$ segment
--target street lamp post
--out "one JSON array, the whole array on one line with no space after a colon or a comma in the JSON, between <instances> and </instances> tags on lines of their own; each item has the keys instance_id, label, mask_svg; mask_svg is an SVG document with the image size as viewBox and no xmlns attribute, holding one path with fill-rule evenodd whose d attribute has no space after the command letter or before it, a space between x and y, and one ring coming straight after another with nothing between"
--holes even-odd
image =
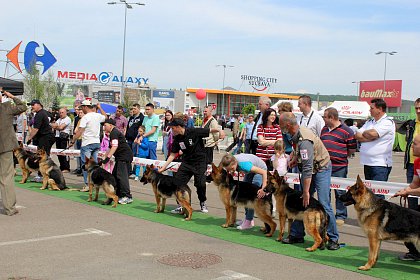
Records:
<instances>
[{"instance_id":1,"label":"street lamp post","mask_svg":"<svg viewBox=\"0 0 420 280\"><path fill-rule=\"evenodd\" d=\"M388 52L386 51L379 51L374 54L378 55L383 54L385 55L384 74L384 80L383 93L385 93L386 89L386 73L387 59L387 55L394 55L398 53L395 51Z\"/></svg>"},{"instance_id":2,"label":"street lamp post","mask_svg":"<svg viewBox=\"0 0 420 280\"><path fill-rule=\"evenodd\" d=\"M133 9L133 5L145 6L145 4L137 2L130 3L125 0L120 0L120 2L108 2L107 4L111 5L122 4L125 6L124 28L123 47L123 51L122 68L122 72L121 89L120 98L121 102L124 102L124 93L125 73L125 55L126 35L126 31L127 13L127 9Z\"/></svg>"},{"instance_id":3,"label":"street lamp post","mask_svg":"<svg viewBox=\"0 0 420 280\"><path fill-rule=\"evenodd\" d=\"M224 70L223 75L223 79L222 96L222 115L224 115L224 107L225 105L224 100L225 84L225 79L226 67L235 67L232 65L228 65L224 64L222 65L216 65L216 67L223 67Z\"/></svg>"},{"instance_id":4,"label":"street lamp post","mask_svg":"<svg viewBox=\"0 0 420 280\"><path fill-rule=\"evenodd\" d=\"M357 85L356 90L357 88L356 98L357 96L357 101L359 101L359 90L360 82L357 81L353 81L351 82Z\"/></svg>"}]
</instances>

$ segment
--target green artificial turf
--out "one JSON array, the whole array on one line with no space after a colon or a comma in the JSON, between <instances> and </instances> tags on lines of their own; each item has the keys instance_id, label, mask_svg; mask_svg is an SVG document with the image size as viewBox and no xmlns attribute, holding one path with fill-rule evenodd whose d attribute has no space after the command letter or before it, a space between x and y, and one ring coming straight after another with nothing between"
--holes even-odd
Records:
<instances>
[{"instance_id":1,"label":"green artificial turf","mask_svg":"<svg viewBox=\"0 0 420 280\"><path fill-rule=\"evenodd\" d=\"M420 271L420 263L398 261L396 255L382 251L375 267L369 271L365 272L359 271L357 267L366 264L368 253L368 249L363 247L346 246L336 251L323 250L310 253L303 249L312 245L312 239L307 237L304 244L284 245L275 241L279 231L275 232L275 237L269 238L264 237L257 226L250 230L243 231L239 231L233 228L226 229L219 226L224 223L224 218L217 217L199 212L193 212L192 221L184 221L181 215L175 215L170 213L168 209L163 213L157 214L153 212L156 204L136 199L132 204L124 205L118 205L115 209L110 206L101 205L100 202L87 202L88 194L75 191L61 191L39 190L40 184L31 182L24 184L18 184L20 178L16 177L16 186L29 190L61 198L96 207L102 208L122 214L186 230L207 236L275 253L347 270L357 272L371 276L386 279L419 279ZM103 192L101 192L100 201L104 200Z\"/></svg>"}]
</instances>

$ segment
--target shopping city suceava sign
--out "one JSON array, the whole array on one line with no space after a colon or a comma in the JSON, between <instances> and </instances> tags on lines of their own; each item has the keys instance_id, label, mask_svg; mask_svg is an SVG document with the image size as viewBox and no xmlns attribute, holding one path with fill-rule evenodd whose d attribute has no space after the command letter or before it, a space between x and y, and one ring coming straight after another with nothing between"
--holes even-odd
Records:
<instances>
[{"instance_id":1,"label":"shopping city suceava sign","mask_svg":"<svg viewBox=\"0 0 420 280\"><path fill-rule=\"evenodd\" d=\"M248 83L254 90L259 91L264 91L270 87L273 84L277 83L277 79L275 78L263 77L259 76L245 75L241 75L241 80L245 81L249 82Z\"/></svg>"},{"instance_id":2,"label":"shopping city suceava sign","mask_svg":"<svg viewBox=\"0 0 420 280\"><path fill-rule=\"evenodd\" d=\"M57 79L62 80L60 79L75 80L91 82L98 82L101 84L105 85L109 83L123 83L123 77L115 75L111 72L103 71L98 74L94 73L81 72L71 71L65 71L59 70L57 74ZM124 84L147 85L149 78L137 77L128 76L124 78Z\"/></svg>"}]
</instances>

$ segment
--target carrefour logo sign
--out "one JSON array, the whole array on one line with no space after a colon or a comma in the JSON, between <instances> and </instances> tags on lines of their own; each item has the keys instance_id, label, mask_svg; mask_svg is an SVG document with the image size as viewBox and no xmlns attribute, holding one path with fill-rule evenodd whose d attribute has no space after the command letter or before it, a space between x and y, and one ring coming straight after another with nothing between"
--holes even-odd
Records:
<instances>
[{"instance_id":1,"label":"carrefour logo sign","mask_svg":"<svg viewBox=\"0 0 420 280\"><path fill-rule=\"evenodd\" d=\"M122 76L113 75L113 72L101 72L98 74L92 73L94 74L83 72L67 71L63 71L59 70L57 76L58 79L63 79L76 80L85 81L98 82L104 85L111 83L122 83L123 81ZM128 83L142 85L147 85L149 78L137 77L133 77L129 76L124 78L124 83Z\"/></svg>"},{"instance_id":2,"label":"carrefour logo sign","mask_svg":"<svg viewBox=\"0 0 420 280\"><path fill-rule=\"evenodd\" d=\"M24 53L24 62L25 70L29 73L34 65L39 64L39 63L43 65L43 70L42 75L53 65L57 62L57 60L47 47L43 43L43 55L37 55L36 50L41 46L37 42L31 41L26 45ZM6 56L15 67L18 71L22 73L22 70L20 66L19 56L19 52L22 41L17 45L9 52L8 52Z\"/></svg>"}]
</instances>

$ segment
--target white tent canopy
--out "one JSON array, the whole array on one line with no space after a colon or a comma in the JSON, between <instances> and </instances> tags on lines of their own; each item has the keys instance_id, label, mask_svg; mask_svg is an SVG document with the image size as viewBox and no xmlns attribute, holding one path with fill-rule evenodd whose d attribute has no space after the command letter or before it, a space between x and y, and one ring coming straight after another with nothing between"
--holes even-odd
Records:
<instances>
[{"instance_id":1,"label":"white tent canopy","mask_svg":"<svg viewBox=\"0 0 420 280\"><path fill-rule=\"evenodd\" d=\"M293 106L293 112L295 115L298 114L302 114L298 106L298 100L280 100L275 103L275 104L270 107L273 109L278 110L278 104L279 104L283 102L290 102ZM312 101L312 107L315 111L317 107L318 109L318 102L316 101Z\"/></svg>"},{"instance_id":2,"label":"white tent canopy","mask_svg":"<svg viewBox=\"0 0 420 280\"><path fill-rule=\"evenodd\" d=\"M334 101L331 105L326 108L332 108L330 107L336 108L339 114L339 118L346 119L365 119L369 118L370 114L370 106L367 102L363 101ZM322 115L325 109L320 112L321 114L322 112Z\"/></svg>"}]
</instances>

